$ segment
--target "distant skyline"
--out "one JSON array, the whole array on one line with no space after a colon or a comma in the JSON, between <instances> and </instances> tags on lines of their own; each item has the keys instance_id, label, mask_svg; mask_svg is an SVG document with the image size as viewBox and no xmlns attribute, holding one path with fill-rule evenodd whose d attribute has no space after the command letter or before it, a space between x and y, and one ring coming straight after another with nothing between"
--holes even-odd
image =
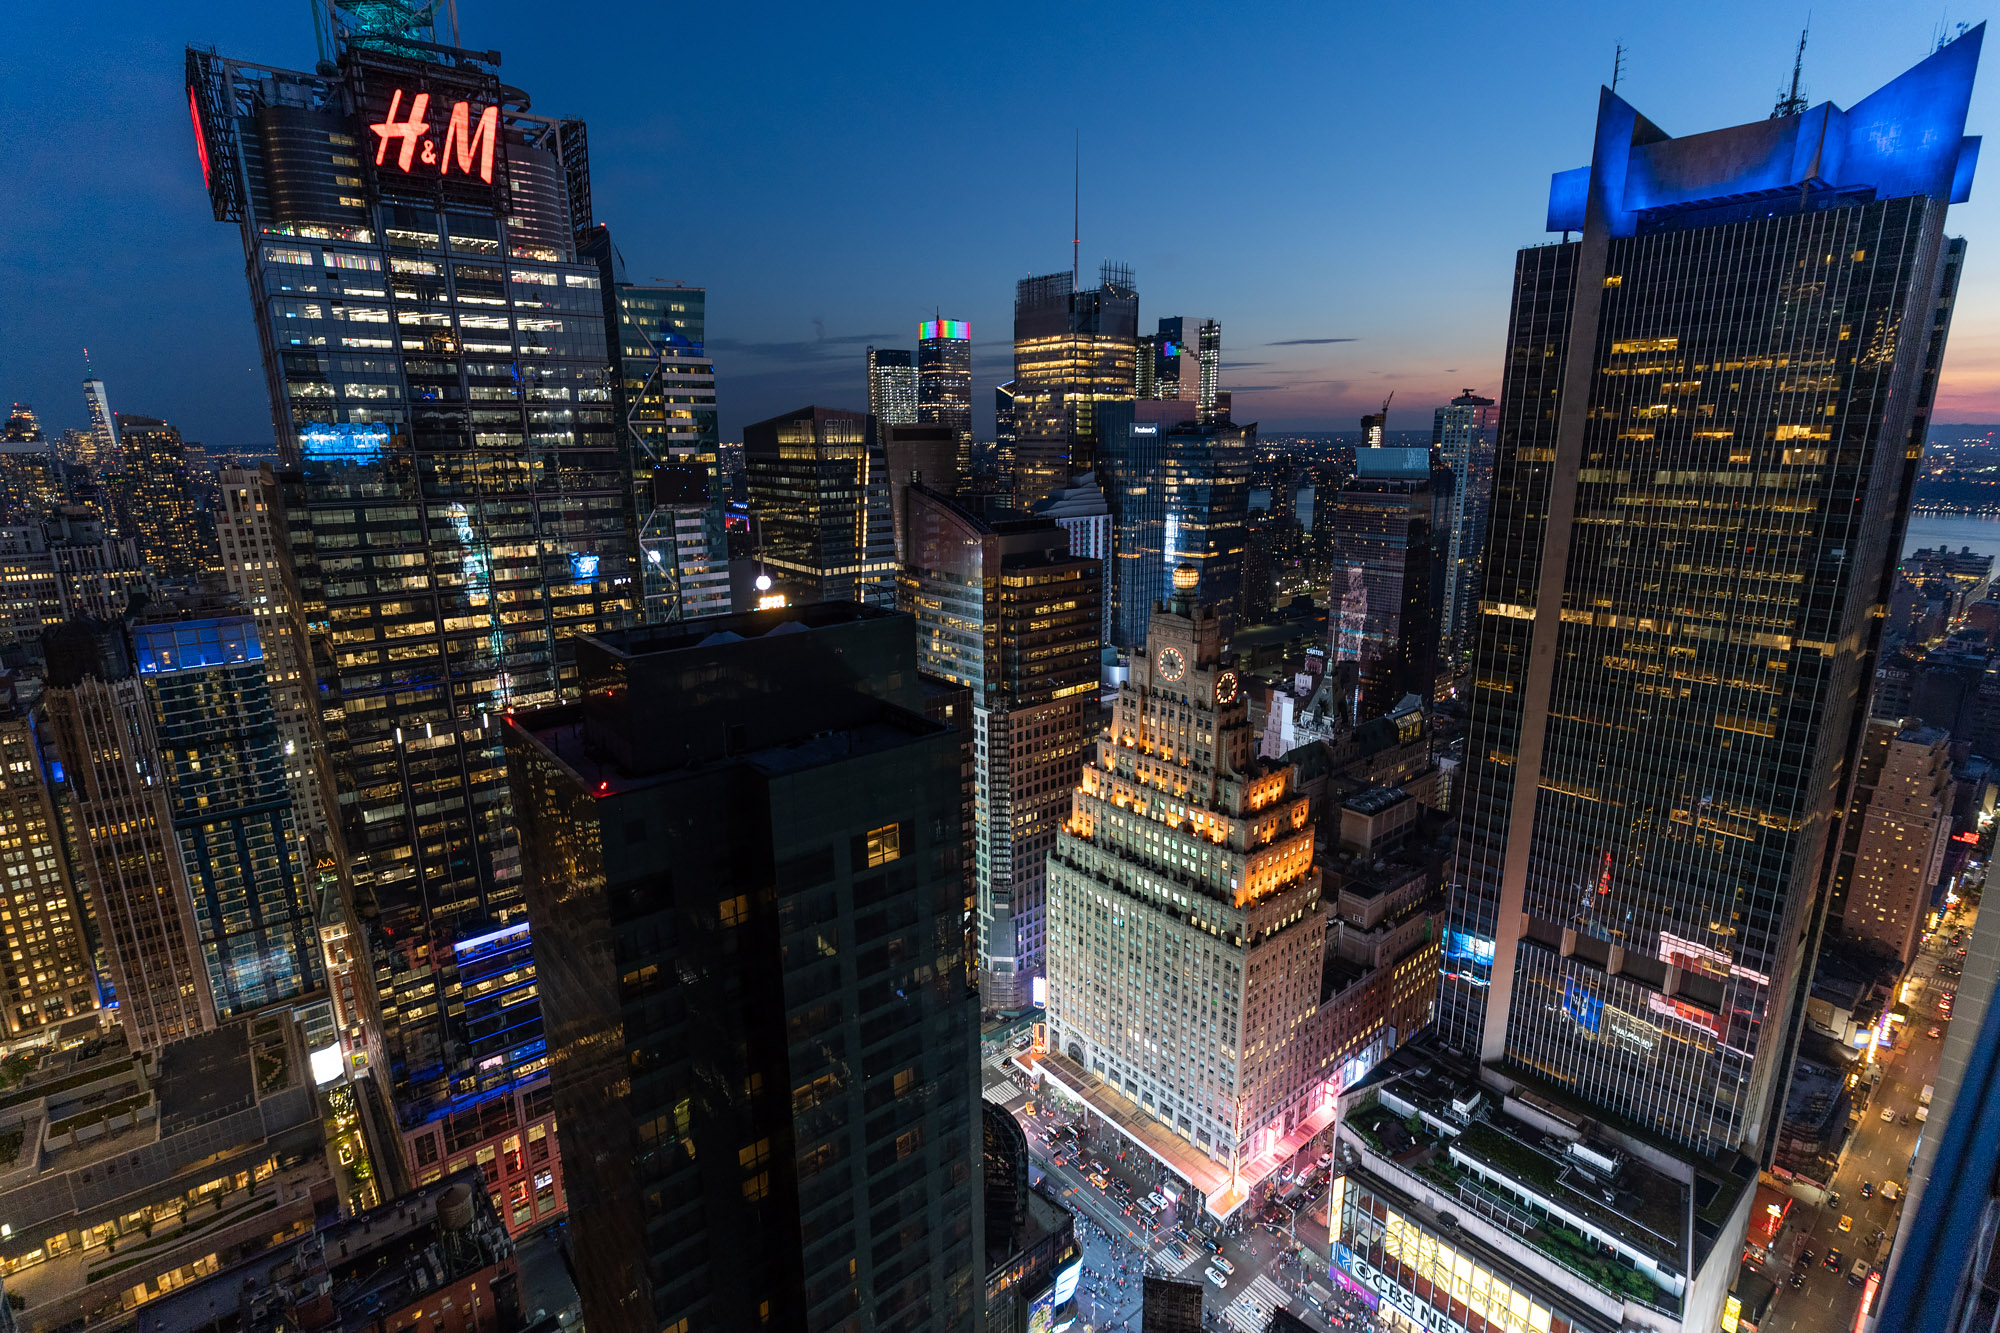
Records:
<instances>
[{"instance_id":1,"label":"distant skyline","mask_svg":"<svg viewBox=\"0 0 2000 1333\"><path fill-rule=\"evenodd\" d=\"M609 223L632 278L704 285L723 433L806 403L865 408L865 347L915 347L918 321L938 315L971 321L976 434L991 438L992 386L1010 376L1013 281L1070 265L1072 142L1082 140L1081 257L1087 283L1104 257L1134 266L1143 330L1165 315L1218 318L1236 416L1273 432L1350 430L1392 390L1391 428L1420 430L1459 389L1497 390L1514 250L1541 241L1549 173L1583 164L1615 43L1630 48L1620 93L1671 134L1765 117L1789 69L1805 7L1539 5L1528 24L1513 7L1442 4L1423 11L1043 5L957 11L895 4L856 11L789 5L574 11L507 0L460 0L463 44L502 52L502 77L531 93L536 109L589 122L596 217ZM269 444L269 410L234 227L210 220L186 112L181 49L190 42L268 63L310 68L316 56L308 5L109 3L23 9L0 56L0 142L14 168L0 247L0 399L32 401L49 431L83 425L83 347L119 411L161 416L216 449ZM1947 228L1971 242L1935 418L1944 423L2000 423L2000 254L1989 253L2000 180L1980 179ZM1809 99L1850 105L1930 51L1938 15L1819 0L1805 63ZM2000 131L1991 69L1975 88L1969 132Z\"/></svg>"}]
</instances>

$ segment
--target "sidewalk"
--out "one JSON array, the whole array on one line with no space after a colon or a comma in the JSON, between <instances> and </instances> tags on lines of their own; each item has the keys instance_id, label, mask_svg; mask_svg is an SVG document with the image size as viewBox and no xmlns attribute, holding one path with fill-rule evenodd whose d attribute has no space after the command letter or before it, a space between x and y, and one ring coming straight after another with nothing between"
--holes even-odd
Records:
<instances>
[{"instance_id":1,"label":"sidewalk","mask_svg":"<svg viewBox=\"0 0 2000 1333\"><path fill-rule=\"evenodd\" d=\"M1219 1163L1142 1111L1137 1104L1096 1075L1058 1052L1034 1056L1029 1065L1038 1077L1044 1077L1078 1099L1123 1136L1202 1193L1207 1212L1218 1221L1229 1219L1246 1201L1254 1187L1291 1158L1335 1119L1335 1109L1331 1104L1320 1109L1270 1147L1244 1161L1233 1173L1227 1165Z\"/></svg>"}]
</instances>

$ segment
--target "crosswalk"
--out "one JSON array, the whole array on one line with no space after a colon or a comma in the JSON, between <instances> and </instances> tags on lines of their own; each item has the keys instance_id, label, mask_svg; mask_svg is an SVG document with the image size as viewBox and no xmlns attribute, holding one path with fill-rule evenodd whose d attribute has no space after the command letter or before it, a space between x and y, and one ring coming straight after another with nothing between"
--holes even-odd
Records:
<instances>
[{"instance_id":1,"label":"crosswalk","mask_svg":"<svg viewBox=\"0 0 2000 1333\"><path fill-rule=\"evenodd\" d=\"M1182 1241L1172 1248L1156 1252L1157 1260L1173 1275L1183 1275L1209 1257L1208 1252L1188 1241Z\"/></svg>"},{"instance_id":2,"label":"crosswalk","mask_svg":"<svg viewBox=\"0 0 2000 1333\"><path fill-rule=\"evenodd\" d=\"M1223 1312L1224 1319L1240 1333L1265 1333L1273 1310L1289 1305L1290 1295L1266 1274L1259 1273L1240 1293Z\"/></svg>"},{"instance_id":3,"label":"crosswalk","mask_svg":"<svg viewBox=\"0 0 2000 1333\"><path fill-rule=\"evenodd\" d=\"M1004 1105L1022 1096L1022 1089L1010 1083L1004 1083L984 1088L983 1096L985 1100L998 1105Z\"/></svg>"}]
</instances>

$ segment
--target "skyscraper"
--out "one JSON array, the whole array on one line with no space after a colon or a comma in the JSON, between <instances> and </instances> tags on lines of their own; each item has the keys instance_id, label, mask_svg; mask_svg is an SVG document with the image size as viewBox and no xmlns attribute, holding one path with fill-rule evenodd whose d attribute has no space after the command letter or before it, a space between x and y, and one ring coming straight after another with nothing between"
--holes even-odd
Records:
<instances>
[{"instance_id":1,"label":"skyscraper","mask_svg":"<svg viewBox=\"0 0 2000 1333\"><path fill-rule=\"evenodd\" d=\"M587 1321L595 1328L969 1329L976 1325L986 1269L977 1179L981 1152L975 1011L967 996L960 921L959 734L922 716L916 650L907 618L838 602L581 639L586 703L513 718L507 738L534 919L573 1209L577 1277Z\"/></svg>"},{"instance_id":2,"label":"skyscraper","mask_svg":"<svg viewBox=\"0 0 2000 1333\"><path fill-rule=\"evenodd\" d=\"M918 422L943 425L956 432L962 444L961 467L968 463L971 438L971 358L969 325L968 321L937 319L922 322L919 326L917 356L918 394Z\"/></svg>"},{"instance_id":3,"label":"skyscraper","mask_svg":"<svg viewBox=\"0 0 2000 1333\"><path fill-rule=\"evenodd\" d=\"M1239 615L1256 424L1239 426L1225 420L1202 426L1195 417L1195 403L1178 401L1163 403L1107 403L1098 412L1102 466L1099 472L1114 519L1114 572L1107 578L1112 605L1110 642L1122 649L1138 651L1156 605L1172 596L1174 571L1185 562L1197 571L1196 598L1219 616L1225 641L1240 626Z\"/></svg>"},{"instance_id":4,"label":"skyscraper","mask_svg":"<svg viewBox=\"0 0 2000 1333\"><path fill-rule=\"evenodd\" d=\"M1858 791L1847 820L1859 826L1845 883L1840 922L1842 934L1896 958L1905 967L1914 960L1922 924L1931 907L1932 890L1940 878L1951 833L1952 767L1949 736L1941 730L1876 719L1868 721L1864 746L1873 753L1860 761L1873 769L1864 798Z\"/></svg>"},{"instance_id":5,"label":"skyscraper","mask_svg":"<svg viewBox=\"0 0 2000 1333\"><path fill-rule=\"evenodd\" d=\"M207 544L202 535L190 486L179 431L160 419L120 413L115 420L124 468L123 513L128 516L142 556L157 578L190 582L209 564Z\"/></svg>"},{"instance_id":6,"label":"skyscraper","mask_svg":"<svg viewBox=\"0 0 2000 1333\"><path fill-rule=\"evenodd\" d=\"M1454 479L1444 561L1444 584L1438 651L1455 665L1467 650L1477 608L1479 584L1492 497L1493 469L1498 413L1492 399L1480 397L1468 389L1435 414L1433 444Z\"/></svg>"},{"instance_id":7,"label":"skyscraper","mask_svg":"<svg viewBox=\"0 0 2000 1333\"><path fill-rule=\"evenodd\" d=\"M38 442L44 440L44 433L32 405L24 402L14 402L4 424L4 429L0 429L0 439L7 443Z\"/></svg>"},{"instance_id":8,"label":"skyscraper","mask_svg":"<svg viewBox=\"0 0 2000 1333\"><path fill-rule=\"evenodd\" d=\"M1568 1303L1615 1324L1638 1298L1685 1330L1717 1327L1748 1223L1755 1166L1768 1159L1810 965L1805 945L1860 736L1882 622L1874 611L1891 582L1963 252L1943 234L1947 205L1969 189L1972 155L1962 131L1981 37L1975 30L1846 112L1832 105L1675 139L1603 90L1591 165L1553 178L1548 226L1582 237L1518 253L1457 849L1448 914L1437 1043L1474 1061L1451 1093L1469 1124L1444 1124L1452 1161L1525 1206L1516 1227L1455 1207L1456 1221L1483 1243L1526 1226L1558 1241L1541 1265ZM1436 1308L1437 1220L1398 1203L1394 1221L1344 1211L1334 1238L1401 1301ZM1422 1196L1422 1183L1360 1144L1349 1183ZM1510 1259L1505 1282L1545 1280ZM1562 1158L1587 1175L1545 1171Z\"/></svg>"},{"instance_id":9,"label":"skyscraper","mask_svg":"<svg viewBox=\"0 0 2000 1333\"><path fill-rule=\"evenodd\" d=\"M9 700L0 712L0 911L0 938L0 1028L9 1039L33 1035L40 1028L97 1010L99 1001L81 904L77 900L52 787L62 770L45 754L30 711Z\"/></svg>"},{"instance_id":10,"label":"skyscraper","mask_svg":"<svg viewBox=\"0 0 2000 1333\"><path fill-rule=\"evenodd\" d=\"M1219 615L1190 601L1196 571L1180 567L1171 603L1155 611L1107 732L1099 738L1049 860L1048 1055L1039 1068L1188 1181L1213 1217L1229 1217L1258 1182L1329 1121L1331 1106L1313 1070L1305 1028L1318 1008L1327 928L1307 799L1295 790L1292 766L1257 760L1246 691L1225 652Z\"/></svg>"},{"instance_id":11,"label":"skyscraper","mask_svg":"<svg viewBox=\"0 0 2000 1333\"><path fill-rule=\"evenodd\" d=\"M1220 326L1216 321L1172 317L1159 319L1157 333L1148 339L1152 356L1150 365L1142 356L1138 379L1138 397L1191 402L1198 408L1197 419L1206 423L1213 416L1219 384Z\"/></svg>"},{"instance_id":12,"label":"skyscraper","mask_svg":"<svg viewBox=\"0 0 2000 1333\"><path fill-rule=\"evenodd\" d=\"M1014 311L1014 426L1016 441L1061 441L1069 447L1068 469L1073 472L1091 470L1100 444L1096 415L1099 404L1132 400L1136 391L1138 296L1129 267L1106 262L1097 289L1077 291L1073 274L1059 273L1025 278L1018 281Z\"/></svg>"},{"instance_id":13,"label":"skyscraper","mask_svg":"<svg viewBox=\"0 0 2000 1333\"><path fill-rule=\"evenodd\" d=\"M1094 729L1100 669L1102 561L1072 553L1068 533L1051 519L1008 513L985 517L925 487L912 487L908 495L909 551L899 582L899 604L916 618L919 665L926 675L968 687L972 694L975 771L975 869L978 900L978 959L983 1008L990 1012L1023 1012L1034 1000L1034 981L1043 975L1047 933L1045 880L1047 858Z\"/></svg>"},{"instance_id":14,"label":"skyscraper","mask_svg":"<svg viewBox=\"0 0 2000 1333\"><path fill-rule=\"evenodd\" d=\"M685 286L645 286L624 281L607 229L598 227L585 238L584 251L597 257L617 332L619 417L631 463L640 555L641 620L652 623L726 612L730 604L727 537L725 532L726 484L721 472L713 364L705 353L705 289Z\"/></svg>"},{"instance_id":15,"label":"skyscraper","mask_svg":"<svg viewBox=\"0 0 2000 1333\"><path fill-rule=\"evenodd\" d=\"M77 840L129 1042L136 1049L152 1050L217 1027L217 1011L181 852L174 835L160 745L123 624L77 620L50 632L46 646L45 704L71 796Z\"/></svg>"},{"instance_id":16,"label":"skyscraper","mask_svg":"<svg viewBox=\"0 0 2000 1333\"><path fill-rule=\"evenodd\" d=\"M869 411L882 426L913 424L919 421L919 383L917 366L909 349L883 349L870 346L866 350Z\"/></svg>"},{"instance_id":17,"label":"skyscraper","mask_svg":"<svg viewBox=\"0 0 2000 1333\"><path fill-rule=\"evenodd\" d=\"M506 1026L524 1038L474 1060L487 1036L468 1027L501 991L466 997L459 966L499 933L513 956L524 952L519 864L498 725L505 712L574 696L573 636L630 623L640 600L632 470L617 424L618 330L609 324L602 266L577 248L593 224L585 125L536 112L500 77L493 54L438 47L398 6L336 13L327 72L296 70L190 50L186 69L200 160L215 219L239 224L272 406L287 564L302 614L354 895L375 973L388 1065L366 1084L391 1091L413 1174L448 1165L425 1153L507 1153L507 1140L548 1130L543 1051L525 961L511 967ZM509 1190L527 1177L500 1172Z\"/></svg>"},{"instance_id":18,"label":"skyscraper","mask_svg":"<svg viewBox=\"0 0 2000 1333\"><path fill-rule=\"evenodd\" d=\"M88 430L77 440L85 449L74 461L94 475L118 471L120 462L120 445L116 418L109 405L108 394L104 381L89 371L86 351L86 372L83 386L89 425Z\"/></svg>"},{"instance_id":19,"label":"skyscraper","mask_svg":"<svg viewBox=\"0 0 2000 1333\"><path fill-rule=\"evenodd\" d=\"M284 744L264 667L264 650L255 618L237 609L202 607L192 617L147 619L133 628L138 675L150 705L172 825L193 904L200 949L218 1014L224 1018L299 998L324 984L311 878L312 855L302 835L286 775Z\"/></svg>"},{"instance_id":20,"label":"skyscraper","mask_svg":"<svg viewBox=\"0 0 2000 1333\"><path fill-rule=\"evenodd\" d=\"M39 522L62 501L61 471L51 443L47 441L31 405L16 402L0 433L0 520L14 523Z\"/></svg>"},{"instance_id":21,"label":"skyscraper","mask_svg":"<svg viewBox=\"0 0 2000 1333\"><path fill-rule=\"evenodd\" d=\"M1383 716L1407 693L1430 699L1435 681L1437 626L1432 611L1434 549L1431 452L1424 448L1365 448L1356 450L1356 473L1333 496L1316 497L1316 503L1332 506L1332 605L1338 603L1340 618L1335 631L1336 660L1358 661L1359 717ZM1349 600L1356 584L1356 571L1366 610L1358 626Z\"/></svg>"},{"instance_id":22,"label":"skyscraper","mask_svg":"<svg viewBox=\"0 0 2000 1333\"><path fill-rule=\"evenodd\" d=\"M961 490L964 478L961 462L965 450L958 430L942 423L890 426L878 425L889 482L889 501L893 523L895 558L900 565L906 558L907 518L905 497L911 484L921 484L944 495L955 495Z\"/></svg>"},{"instance_id":23,"label":"skyscraper","mask_svg":"<svg viewBox=\"0 0 2000 1333\"><path fill-rule=\"evenodd\" d=\"M896 569L889 472L873 419L866 414L824 407L807 407L744 427L744 446L750 510L761 537L757 556L779 591L793 603L846 600L886 606L892 603Z\"/></svg>"},{"instance_id":24,"label":"skyscraper","mask_svg":"<svg viewBox=\"0 0 2000 1333\"><path fill-rule=\"evenodd\" d=\"M217 531L225 587L255 619L293 807L302 830L325 846L332 835L326 800L330 784L316 707L308 695L314 674L301 652L308 636L287 589L281 563L283 537L277 526L279 505L275 476L267 465L256 469L233 467L222 471Z\"/></svg>"},{"instance_id":25,"label":"skyscraper","mask_svg":"<svg viewBox=\"0 0 2000 1333\"><path fill-rule=\"evenodd\" d=\"M1011 379L995 387L995 440L1000 470L1003 476L1011 470L1012 452L1017 436L1015 424L1015 382Z\"/></svg>"}]
</instances>

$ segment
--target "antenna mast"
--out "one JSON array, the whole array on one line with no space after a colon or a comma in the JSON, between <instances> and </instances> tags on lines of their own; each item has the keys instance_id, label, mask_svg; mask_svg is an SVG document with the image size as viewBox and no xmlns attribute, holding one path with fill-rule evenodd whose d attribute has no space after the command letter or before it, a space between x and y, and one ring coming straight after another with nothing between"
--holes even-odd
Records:
<instances>
[{"instance_id":1,"label":"antenna mast","mask_svg":"<svg viewBox=\"0 0 2000 1333\"><path fill-rule=\"evenodd\" d=\"M1774 119L1800 114L1807 109L1807 101L1802 92L1802 74L1803 58L1809 33L1809 17L1808 24L1802 31L1796 51L1789 92L1781 91L1771 116Z\"/></svg>"},{"instance_id":2,"label":"antenna mast","mask_svg":"<svg viewBox=\"0 0 2000 1333\"><path fill-rule=\"evenodd\" d=\"M1619 43L1615 45L1613 77L1611 81L1611 90L1615 93L1621 79L1628 48Z\"/></svg>"},{"instance_id":3,"label":"antenna mast","mask_svg":"<svg viewBox=\"0 0 2000 1333\"><path fill-rule=\"evenodd\" d=\"M1072 269L1072 292L1076 292L1079 277L1080 225L1080 129L1075 132L1073 151L1073 246Z\"/></svg>"}]
</instances>

